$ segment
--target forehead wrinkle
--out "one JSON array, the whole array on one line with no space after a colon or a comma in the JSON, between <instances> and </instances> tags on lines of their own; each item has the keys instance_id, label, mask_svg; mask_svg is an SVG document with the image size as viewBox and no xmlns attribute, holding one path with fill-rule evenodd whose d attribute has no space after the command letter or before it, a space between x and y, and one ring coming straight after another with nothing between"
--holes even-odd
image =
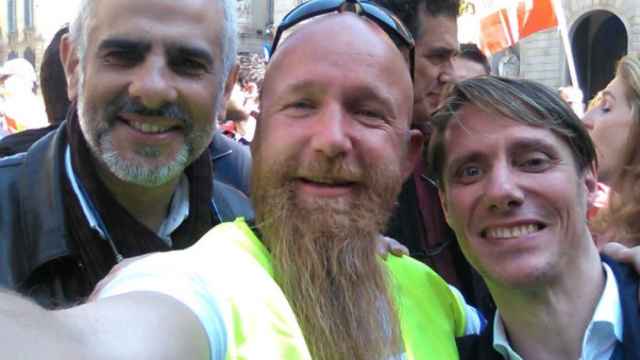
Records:
<instances>
[{"instance_id":1,"label":"forehead wrinkle","mask_svg":"<svg viewBox=\"0 0 640 360\"><path fill-rule=\"evenodd\" d=\"M219 34L223 33L224 11L220 1L200 0L180 0L180 11L175 11L175 2L164 0L140 1L127 1L125 9L133 14L121 15L122 10L118 5L117 0L109 0L107 1L98 1L95 11L96 16L92 16L88 23L88 37L95 39L96 33L104 38L113 36L146 38L150 41L155 38L172 39L176 42L191 41L197 40L206 43L206 46L218 45L223 40ZM187 30L195 35L186 37L181 30ZM215 34L213 43L209 43L209 33ZM161 29L156 25L160 22L168 25ZM116 23L106 23L106 18ZM176 25L185 25L184 27Z\"/></svg>"}]
</instances>

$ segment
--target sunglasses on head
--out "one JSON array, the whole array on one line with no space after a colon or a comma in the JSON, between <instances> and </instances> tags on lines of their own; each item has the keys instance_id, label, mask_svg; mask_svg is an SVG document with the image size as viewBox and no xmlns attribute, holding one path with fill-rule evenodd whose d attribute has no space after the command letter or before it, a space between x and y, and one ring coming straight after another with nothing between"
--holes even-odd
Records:
<instances>
[{"instance_id":1,"label":"sunglasses on head","mask_svg":"<svg viewBox=\"0 0 640 360\"><path fill-rule=\"evenodd\" d=\"M270 55L273 56L284 32L296 25L304 21L317 16L333 12L351 12L364 17L376 23L393 40L397 47L401 50L405 48L409 50L410 71L412 80L414 75L414 53L415 43L412 36L404 24L394 15L386 9L378 5L366 0L311 0L297 6L286 15L278 26L275 35L272 45Z\"/></svg>"}]
</instances>

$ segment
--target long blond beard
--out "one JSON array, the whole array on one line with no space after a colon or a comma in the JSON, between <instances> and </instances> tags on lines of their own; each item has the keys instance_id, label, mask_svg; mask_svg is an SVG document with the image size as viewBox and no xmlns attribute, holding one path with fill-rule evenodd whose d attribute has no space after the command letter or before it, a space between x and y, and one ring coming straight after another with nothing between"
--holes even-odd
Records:
<instances>
[{"instance_id":1,"label":"long blond beard","mask_svg":"<svg viewBox=\"0 0 640 360\"><path fill-rule=\"evenodd\" d=\"M380 169L366 176L370 181L365 188L358 189L353 199L313 199L302 204L296 197L293 184L281 183L279 174L273 174L273 170L296 169L297 163L270 164L267 168L257 157L252 180L252 192L259 227L272 254L276 278L296 315L313 358L320 360L359 359L366 360L391 358L402 351L397 318L389 288L386 270L376 254L375 241L386 223L401 185L401 177L397 169ZM341 165L316 163L308 171L319 175L345 172Z\"/></svg>"}]
</instances>

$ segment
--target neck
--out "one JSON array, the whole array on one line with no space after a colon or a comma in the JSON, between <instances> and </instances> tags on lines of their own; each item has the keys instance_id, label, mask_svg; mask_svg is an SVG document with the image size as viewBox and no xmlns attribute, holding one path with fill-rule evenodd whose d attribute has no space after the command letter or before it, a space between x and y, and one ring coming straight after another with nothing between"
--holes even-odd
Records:
<instances>
[{"instance_id":1,"label":"neck","mask_svg":"<svg viewBox=\"0 0 640 360\"><path fill-rule=\"evenodd\" d=\"M169 210L171 199L180 181L180 177L175 178L163 185L150 187L134 184L119 179L108 170L101 165L97 165L98 175L116 201L122 205L136 220L143 224L152 231L157 232L165 219Z\"/></svg>"},{"instance_id":2,"label":"neck","mask_svg":"<svg viewBox=\"0 0 640 360\"><path fill-rule=\"evenodd\" d=\"M586 329L592 318L596 307L604 289L605 279L600 258L595 247L591 245L587 256L570 255L575 259L572 266L559 271L558 278L539 286L524 286L517 288L488 284L500 312L512 348L524 359L579 359L582 351L582 342Z\"/></svg>"}]
</instances>

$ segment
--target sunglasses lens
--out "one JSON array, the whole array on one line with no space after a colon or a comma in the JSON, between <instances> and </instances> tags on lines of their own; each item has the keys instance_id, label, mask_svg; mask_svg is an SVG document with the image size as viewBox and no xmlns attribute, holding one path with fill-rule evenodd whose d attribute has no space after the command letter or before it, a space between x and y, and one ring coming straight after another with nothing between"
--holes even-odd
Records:
<instances>
[{"instance_id":1,"label":"sunglasses lens","mask_svg":"<svg viewBox=\"0 0 640 360\"><path fill-rule=\"evenodd\" d=\"M414 44L413 38L402 22L390 13L376 4L367 1L347 0L311 0L296 7L284 17L277 30L272 47L272 55L276 48L283 32L295 25L303 21L319 15L339 10L344 3L358 3L361 7L365 15L379 23L387 33L392 32L410 47L413 48Z\"/></svg>"},{"instance_id":2,"label":"sunglasses lens","mask_svg":"<svg viewBox=\"0 0 640 360\"><path fill-rule=\"evenodd\" d=\"M392 29L409 44L413 46L414 42L412 37L408 30L401 21L387 11L383 9L376 5L372 4L368 2L362 2L361 4L367 13L379 20L383 22Z\"/></svg>"},{"instance_id":3,"label":"sunglasses lens","mask_svg":"<svg viewBox=\"0 0 640 360\"><path fill-rule=\"evenodd\" d=\"M279 26L287 28L297 23L321 14L336 10L345 0L312 0L301 4L295 8L285 16Z\"/></svg>"}]
</instances>

